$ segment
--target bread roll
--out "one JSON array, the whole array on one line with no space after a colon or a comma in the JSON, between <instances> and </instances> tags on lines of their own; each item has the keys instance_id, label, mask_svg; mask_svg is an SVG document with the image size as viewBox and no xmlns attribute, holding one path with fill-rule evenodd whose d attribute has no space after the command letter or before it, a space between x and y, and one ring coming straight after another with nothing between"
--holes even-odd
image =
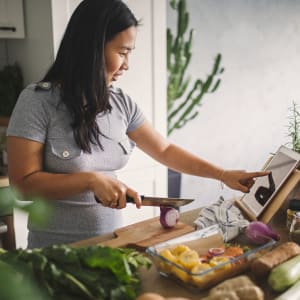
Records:
<instances>
[{"instance_id":1,"label":"bread roll","mask_svg":"<svg viewBox=\"0 0 300 300\"><path fill-rule=\"evenodd\" d=\"M259 278L261 278L267 276L272 269L276 266L299 254L300 254L300 246L297 244L293 242L285 242L258 258L253 261L251 265L251 269L255 276Z\"/></svg>"}]
</instances>

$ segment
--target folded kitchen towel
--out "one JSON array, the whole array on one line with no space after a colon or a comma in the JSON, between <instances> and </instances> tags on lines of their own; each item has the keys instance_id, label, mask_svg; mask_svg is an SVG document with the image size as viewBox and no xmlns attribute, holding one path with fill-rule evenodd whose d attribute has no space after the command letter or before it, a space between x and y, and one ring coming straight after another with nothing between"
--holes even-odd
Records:
<instances>
[{"instance_id":1,"label":"folded kitchen towel","mask_svg":"<svg viewBox=\"0 0 300 300\"><path fill-rule=\"evenodd\" d=\"M249 224L249 220L245 219L238 207L235 206L232 200L225 200L221 195L219 200L215 203L209 206L203 207L200 212L199 216L194 222L197 229L201 229L210 226L214 224L218 224L222 231L224 240L225 242L229 241L237 236L241 231L244 228Z\"/></svg>"}]
</instances>

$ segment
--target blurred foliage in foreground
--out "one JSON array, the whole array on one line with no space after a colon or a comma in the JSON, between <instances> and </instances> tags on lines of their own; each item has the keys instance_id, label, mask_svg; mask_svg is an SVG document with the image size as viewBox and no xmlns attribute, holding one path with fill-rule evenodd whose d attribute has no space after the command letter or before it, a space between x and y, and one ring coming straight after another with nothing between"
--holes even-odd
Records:
<instances>
[{"instance_id":1,"label":"blurred foliage in foreground","mask_svg":"<svg viewBox=\"0 0 300 300\"><path fill-rule=\"evenodd\" d=\"M139 267L149 267L152 263L147 257L133 249L125 249L100 246L93 246L77 248L64 245L54 245L45 248L28 250L18 249L0 254L0 264L7 265L6 270L11 269L10 275L14 284L18 283L18 286L8 288L0 291L2 300L32 299L79 300L94 300L98 299L117 300L132 300L136 299L137 294L140 289L140 281L137 271ZM24 298L24 291L21 298L15 293L21 286L23 290L28 292L28 298ZM44 297L36 286L35 288L28 279L32 277L45 294ZM3 298L4 292L6 292L7 297ZM38 294L33 297L33 293ZM14 292L13 296L10 291Z\"/></svg>"},{"instance_id":2,"label":"blurred foliage in foreground","mask_svg":"<svg viewBox=\"0 0 300 300\"><path fill-rule=\"evenodd\" d=\"M9 264L5 261L0 261L0 295L1 300L20 300L18 299L27 300L49 300L49 297L41 291L35 281L28 272L24 274L24 265L17 263L17 259L14 264ZM8 188L0 188L0 210L2 215L11 214L15 208L16 208L29 213L34 223L40 226L44 226L47 224L47 220L52 216L52 208L50 203L39 197L31 197L29 201L21 201L22 197L16 190L8 187ZM9 253L0 248L1 254ZM21 251L20 249L15 251Z\"/></svg>"},{"instance_id":3,"label":"blurred foliage in foreground","mask_svg":"<svg viewBox=\"0 0 300 300\"><path fill-rule=\"evenodd\" d=\"M126 249L95 246L77 248L66 245L55 245L39 249L20 249L8 251L0 249L0 296L1 300L89 300L103 299L112 300L135 300L140 288L140 281L137 270L141 267L150 267L151 263L149 258L133 249ZM41 198L31 197L32 202L18 201L22 198L15 190L9 188L0 190L0 209L6 211L18 208L30 213L31 219L40 226L45 225L52 212L50 204Z\"/></svg>"}]
</instances>

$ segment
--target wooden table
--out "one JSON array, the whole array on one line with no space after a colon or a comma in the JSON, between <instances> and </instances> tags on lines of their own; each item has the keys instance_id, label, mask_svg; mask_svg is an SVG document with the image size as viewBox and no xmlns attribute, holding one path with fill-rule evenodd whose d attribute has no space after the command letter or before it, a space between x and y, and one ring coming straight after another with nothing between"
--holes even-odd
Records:
<instances>
[{"instance_id":1,"label":"wooden table","mask_svg":"<svg viewBox=\"0 0 300 300\"><path fill-rule=\"evenodd\" d=\"M207 295L208 291L198 292L191 291L179 284L169 279L163 277L159 274L154 265L149 270L141 269L140 273L140 277L142 282L142 293L147 292L153 292L158 293L166 297L185 297L192 300L200 299ZM281 241L285 241L288 240L288 231L286 227L286 215L283 210L279 210L270 223L273 229L277 231L281 236ZM113 238L113 233L97 237L76 243L73 245L80 246L85 246L100 243ZM196 219L199 213L200 208L198 209L192 210L181 214L180 221L187 224L192 225L194 220ZM265 293L265 299L270 300L274 299L278 295L271 291L266 284L259 284L263 289ZM254 280L249 270L249 272L246 273Z\"/></svg>"},{"instance_id":2,"label":"wooden table","mask_svg":"<svg viewBox=\"0 0 300 300\"><path fill-rule=\"evenodd\" d=\"M142 282L142 292L153 292L158 293L166 297L185 297L192 300L198 300L208 295L208 291L197 292L189 290L177 283L169 279L163 277L159 274L153 265L150 270L141 270L140 275ZM284 211L280 210L273 218L270 224L281 236L281 242L288 240L288 231L285 225L286 223L286 216ZM185 213L182 213L181 217L181 221L185 223L190 224L197 218L200 209L196 209ZM255 282L264 290L265 296L265 300L271 300L275 299L278 294L272 292L266 283L260 284L262 283ZM256 280L249 271L246 274L254 281Z\"/></svg>"}]
</instances>

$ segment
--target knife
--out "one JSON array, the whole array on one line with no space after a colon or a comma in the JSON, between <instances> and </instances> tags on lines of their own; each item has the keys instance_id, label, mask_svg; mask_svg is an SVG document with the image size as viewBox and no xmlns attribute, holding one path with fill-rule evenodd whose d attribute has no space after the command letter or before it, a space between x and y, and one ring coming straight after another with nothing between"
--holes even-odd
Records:
<instances>
[{"instance_id":1,"label":"knife","mask_svg":"<svg viewBox=\"0 0 300 300\"><path fill-rule=\"evenodd\" d=\"M140 195L140 197L142 201L142 205L145 206L157 206L174 207L178 207L189 204L190 203L194 201L194 199L173 198L163 197L156 197L150 196ZM135 203L133 198L127 195L126 194L126 199L127 203Z\"/></svg>"}]
</instances>

